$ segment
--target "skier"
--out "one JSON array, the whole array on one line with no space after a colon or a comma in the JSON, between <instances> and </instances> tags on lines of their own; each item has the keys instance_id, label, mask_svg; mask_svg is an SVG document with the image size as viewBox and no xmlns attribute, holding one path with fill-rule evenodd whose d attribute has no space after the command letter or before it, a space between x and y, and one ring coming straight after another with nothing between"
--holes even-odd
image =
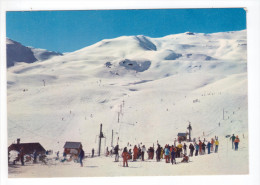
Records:
<instances>
[{"instance_id":1,"label":"skier","mask_svg":"<svg viewBox=\"0 0 260 185\"><path fill-rule=\"evenodd\" d=\"M206 145L203 141L202 146L202 155L206 154L205 153L205 149Z\"/></svg>"},{"instance_id":2,"label":"skier","mask_svg":"<svg viewBox=\"0 0 260 185\"><path fill-rule=\"evenodd\" d=\"M160 159L164 159L163 158L164 151L162 147L160 147L160 151L161 151L160 155Z\"/></svg>"},{"instance_id":3,"label":"skier","mask_svg":"<svg viewBox=\"0 0 260 185\"><path fill-rule=\"evenodd\" d=\"M180 157L181 157L182 149L183 146L182 146L181 142L180 142L177 147L178 148L177 152L177 156Z\"/></svg>"},{"instance_id":4,"label":"skier","mask_svg":"<svg viewBox=\"0 0 260 185\"><path fill-rule=\"evenodd\" d=\"M158 145L158 146L156 150L156 159L158 163L160 160L161 148L159 144Z\"/></svg>"},{"instance_id":5,"label":"skier","mask_svg":"<svg viewBox=\"0 0 260 185\"><path fill-rule=\"evenodd\" d=\"M132 152L130 148L128 153L129 153L128 159L130 159L128 160L132 159ZM130 144L130 146L131 146L131 145Z\"/></svg>"},{"instance_id":6,"label":"skier","mask_svg":"<svg viewBox=\"0 0 260 185\"><path fill-rule=\"evenodd\" d=\"M138 149L136 145L135 145L133 150L134 156L133 157L133 161L136 161L138 153Z\"/></svg>"},{"instance_id":7,"label":"skier","mask_svg":"<svg viewBox=\"0 0 260 185\"><path fill-rule=\"evenodd\" d=\"M85 155L84 150L82 148L81 146L80 151L78 155L79 161L82 168L83 166L83 162L82 161Z\"/></svg>"},{"instance_id":8,"label":"skier","mask_svg":"<svg viewBox=\"0 0 260 185\"><path fill-rule=\"evenodd\" d=\"M212 138L211 141L211 151L213 151L214 147L215 140ZM215 137L216 139L216 136Z\"/></svg>"},{"instance_id":9,"label":"skier","mask_svg":"<svg viewBox=\"0 0 260 185\"><path fill-rule=\"evenodd\" d=\"M208 154L210 154L211 148L211 143L209 141L207 145L208 150Z\"/></svg>"},{"instance_id":10,"label":"skier","mask_svg":"<svg viewBox=\"0 0 260 185\"><path fill-rule=\"evenodd\" d=\"M142 161L144 161L144 155L146 151L145 145L143 145L141 151Z\"/></svg>"},{"instance_id":11,"label":"skier","mask_svg":"<svg viewBox=\"0 0 260 185\"><path fill-rule=\"evenodd\" d=\"M199 145L195 143L195 150L196 148L195 156L198 156L199 146Z\"/></svg>"},{"instance_id":12,"label":"skier","mask_svg":"<svg viewBox=\"0 0 260 185\"><path fill-rule=\"evenodd\" d=\"M219 152L218 151L218 148L219 144L218 137L215 142L215 153Z\"/></svg>"},{"instance_id":13,"label":"skier","mask_svg":"<svg viewBox=\"0 0 260 185\"><path fill-rule=\"evenodd\" d=\"M19 154L22 166L24 166L24 149L23 146L20 150L20 153Z\"/></svg>"},{"instance_id":14,"label":"skier","mask_svg":"<svg viewBox=\"0 0 260 185\"><path fill-rule=\"evenodd\" d=\"M92 156L91 156L93 159L94 155L94 148L92 148Z\"/></svg>"},{"instance_id":15,"label":"skier","mask_svg":"<svg viewBox=\"0 0 260 185\"><path fill-rule=\"evenodd\" d=\"M165 156L165 162L168 163L169 163L169 156L170 152L167 145L166 145L164 150Z\"/></svg>"},{"instance_id":16,"label":"skier","mask_svg":"<svg viewBox=\"0 0 260 185\"><path fill-rule=\"evenodd\" d=\"M119 149L119 145L116 145L115 149L114 147L115 155L115 162L118 162L119 160L119 152L118 154Z\"/></svg>"},{"instance_id":17,"label":"skier","mask_svg":"<svg viewBox=\"0 0 260 185\"><path fill-rule=\"evenodd\" d=\"M193 156L194 148L193 144L191 142L189 146L190 152L190 156Z\"/></svg>"},{"instance_id":18,"label":"skier","mask_svg":"<svg viewBox=\"0 0 260 185\"><path fill-rule=\"evenodd\" d=\"M180 162L184 162L188 163L189 159L189 157L188 156L184 154L183 160Z\"/></svg>"},{"instance_id":19,"label":"skier","mask_svg":"<svg viewBox=\"0 0 260 185\"><path fill-rule=\"evenodd\" d=\"M36 163L37 161L37 152L38 151L34 150L33 155L33 163Z\"/></svg>"},{"instance_id":20,"label":"skier","mask_svg":"<svg viewBox=\"0 0 260 185\"><path fill-rule=\"evenodd\" d=\"M148 155L148 159L151 159L151 147L147 149L149 150L147 151Z\"/></svg>"},{"instance_id":21,"label":"skier","mask_svg":"<svg viewBox=\"0 0 260 185\"><path fill-rule=\"evenodd\" d=\"M151 147L150 151L151 153L151 159L155 158L154 157L154 147Z\"/></svg>"},{"instance_id":22,"label":"skier","mask_svg":"<svg viewBox=\"0 0 260 185\"><path fill-rule=\"evenodd\" d=\"M199 139L199 154L202 155L202 143Z\"/></svg>"},{"instance_id":23,"label":"skier","mask_svg":"<svg viewBox=\"0 0 260 185\"><path fill-rule=\"evenodd\" d=\"M183 148L184 150L184 154L186 155L187 154L186 149L187 151L187 146L184 142Z\"/></svg>"},{"instance_id":24,"label":"skier","mask_svg":"<svg viewBox=\"0 0 260 185\"><path fill-rule=\"evenodd\" d=\"M176 165L176 161L175 157L176 153L176 149L173 145L172 147L171 156L171 161L172 165L174 162Z\"/></svg>"},{"instance_id":25,"label":"skier","mask_svg":"<svg viewBox=\"0 0 260 185\"><path fill-rule=\"evenodd\" d=\"M64 158L65 160L67 155L65 149L63 153L63 155Z\"/></svg>"},{"instance_id":26,"label":"skier","mask_svg":"<svg viewBox=\"0 0 260 185\"><path fill-rule=\"evenodd\" d=\"M128 167L128 162L127 161L129 157L129 154L127 150L127 147L125 147L122 154L123 160L123 167L126 167L124 166Z\"/></svg>"},{"instance_id":27,"label":"skier","mask_svg":"<svg viewBox=\"0 0 260 185\"><path fill-rule=\"evenodd\" d=\"M235 147L235 151L239 150L238 149L238 145L240 141L238 137L237 135L234 141Z\"/></svg>"},{"instance_id":28,"label":"skier","mask_svg":"<svg viewBox=\"0 0 260 185\"><path fill-rule=\"evenodd\" d=\"M234 149L234 141L236 138L234 135L234 133L230 138L231 141L232 139L232 149Z\"/></svg>"}]
</instances>

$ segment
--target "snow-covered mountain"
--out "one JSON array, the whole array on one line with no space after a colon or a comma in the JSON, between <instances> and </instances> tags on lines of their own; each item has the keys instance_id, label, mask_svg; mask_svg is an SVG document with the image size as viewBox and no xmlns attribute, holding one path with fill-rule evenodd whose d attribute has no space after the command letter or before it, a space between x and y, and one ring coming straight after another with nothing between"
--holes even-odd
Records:
<instances>
[{"instance_id":1,"label":"snow-covered mountain","mask_svg":"<svg viewBox=\"0 0 260 185\"><path fill-rule=\"evenodd\" d=\"M27 47L18 42L12 40L8 38L6 39L7 47L7 67L10 67L15 65L15 63L22 62L29 63L33 63L33 62L45 60L50 58L54 56L60 56L63 54L55 52L46 50L44 49L40 49L31 47Z\"/></svg>"},{"instance_id":2,"label":"snow-covered mountain","mask_svg":"<svg viewBox=\"0 0 260 185\"><path fill-rule=\"evenodd\" d=\"M29 142L36 141L41 142L46 149L62 150L65 141L81 141L87 153L93 148L97 149L97 137L100 123L104 124L103 129L106 139L103 139L102 150L107 146L111 146L111 132L113 128L115 134L114 138L119 138L119 145L124 146L128 143L136 144L141 142L149 146L158 141L163 144L172 143L178 132L186 132L189 121L192 126L192 137L210 138L217 135L221 138L228 134L247 134L248 123L247 116L247 45L246 30L240 31L209 34L195 33L187 33L171 35L160 38L152 38L140 35L136 36L124 36L113 39L103 40L95 44L71 53L51 58L43 62L23 63L8 69L8 140L9 144L21 137L21 142Z\"/></svg>"}]
</instances>

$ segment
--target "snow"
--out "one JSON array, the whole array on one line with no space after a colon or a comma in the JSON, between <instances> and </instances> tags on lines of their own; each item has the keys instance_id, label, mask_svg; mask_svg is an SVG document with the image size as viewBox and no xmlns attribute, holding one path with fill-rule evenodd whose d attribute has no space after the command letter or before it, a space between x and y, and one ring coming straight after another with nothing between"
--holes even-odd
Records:
<instances>
[{"instance_id":1,"label":"snow","mask_svg":"<svg viewBox=\"0 0 260 185\"><path fill-rule=\"evenodd\" d=\"M86 153L90 153L93 147L97 151L98 145L97 136L99 132L99 125L103 123L103 131L106 139L102 139L102 155L106 146L110 147L112 128L114 132L114 145L118 136L120 147L126 146L128 142L132 144L144 143L147 147L156 144L157 140L163 145L167 143L172 144L178 132L185 132L190 121L192 126L192 137L209 139L215 136L219 136L221 144L219 154L215 154L196 157L189 165L193 171L187 171L186 164L180 164L175 167L164 163L148 162L142 163L143 168L137 169L139 162L130 164L141 174L154 176L156 172L151 169L162 169L162 175L230 174L248 174L248 159L237 165L237 161L248 158L247 138L241 144L243 150L236 152L232 152L225 148L226 142L225 136L233 133L242 138L243 133L247 137L248 129L247 69L246 30L241 31L209 34L198 33L190 34L186 33L166 36L161 38L152 38L144 36L124 36L113 39L107 39L82 49L46 60L29 64L24 63L8 68L7 72L8 96L8 144L15 142L17 138L21 138L21 142L40 142L45 149L62 152L65 141L77 141L81 142ZM109 158L103 158L87 159L85 168L77 170L79 164L72 164L64 165L63 171L57 172L54 176L76 176L80 174L91 174L100 176L129 175L136 175L131 168L123 170ZM57 165L45 166L34 165L9 171L9 176L13 177L22 176L48 176L62 164ZM107 165L113 165L117 173L107 172ZM35 168L42 169L41 173L35 172ZM206 161L214 161L212 167ZM177 169L172 172L166 168ZM233 170L227 167L234 167Z\"/></svg>"}]
</instances>

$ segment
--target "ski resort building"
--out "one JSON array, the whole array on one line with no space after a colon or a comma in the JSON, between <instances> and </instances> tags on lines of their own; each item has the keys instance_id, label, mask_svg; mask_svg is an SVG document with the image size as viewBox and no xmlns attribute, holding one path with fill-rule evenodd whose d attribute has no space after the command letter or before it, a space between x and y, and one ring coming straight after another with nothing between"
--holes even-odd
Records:
<instances>
[{"instance_id":1,"label":"ski resort building","mask_svg":"<svg viewBox=\"0 0 260 185\"><path fill-rule=\"evenodd\" d=\"M187 139L187 135L189 134L185 133L178 133L177 137L178 135L178 139L179 143L181 141L186 141Z\"/></svg>"},{"instance_id":2,"label":"ski resort building","mask_svg":"<svg viewBox=\"0 0 260 185\"><path fill-rule=\"evenodd\" d=\"M82 146L81 142L66 142L63 148L64 148L64 152L67 154L77 154L75 155L79 154L80 148L82 148Z\"/></svg>"},{"instance_id":3,"label":"ski resort building","mask_svg":"<svg viewBox=\"0 0 260 185\"><path fill-rule=\"evenodd\" d=\"M40 143L20 143L20 139L17 139L17 143L15 144L11 144L8 148L8 152L12 151L13 150L17 151L18 152L20 151L23 146L24 154L34 154L32 153L36 150L37 153L40 154L44 155L46 152L46 151L42 146Z\"/></svg>"}]
</instances>

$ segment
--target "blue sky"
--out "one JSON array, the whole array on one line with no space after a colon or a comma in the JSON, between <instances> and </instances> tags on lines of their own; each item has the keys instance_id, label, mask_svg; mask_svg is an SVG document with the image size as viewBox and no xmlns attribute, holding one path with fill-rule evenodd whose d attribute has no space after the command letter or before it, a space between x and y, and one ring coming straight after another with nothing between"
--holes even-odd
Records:
<instances>
[{"instance_id":1,"label":"blue sky","mask_svg":"<svg viewBox=\"0 0 260 185\"><path fill-rule=\"evenodd\" d=\"M126 35L145 35L151 37L161 37L172 34L181 33L188 31L200 33L209 33L229 31L234 31L246 29L246 12L241 8L234 8L230 9L165 9L143 10L99 10L77 11L43 11L7 12L6 17L6 25L7 37L21 43L26 46L31 46L61 52L71 52L93 44L104 39L108 39Z\"/></svg>"}]
</instances>

